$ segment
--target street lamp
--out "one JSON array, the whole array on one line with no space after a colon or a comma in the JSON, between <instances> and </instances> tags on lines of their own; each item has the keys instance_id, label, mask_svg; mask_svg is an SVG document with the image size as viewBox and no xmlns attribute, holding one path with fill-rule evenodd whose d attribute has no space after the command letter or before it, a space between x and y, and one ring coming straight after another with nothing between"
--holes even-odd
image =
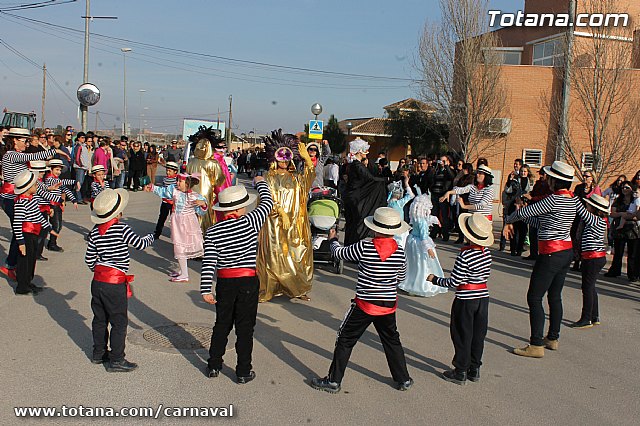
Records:
<instances>
[{"instance_id":1,"label":"street lamp","mask_svg":"<svg viewBox=\"0 0 640 426\"><path fill-rule=\"evenodd\" d=\"M315 116L316 121L319 115L322 113L322 106L318 103L314 103L311 107L311 111Z\"/></svg>"},{"instance_id":2,"label":"street lamp","mask_svg":"<svg viewBox=\"0 0 640 426\"><path fill-rule=\"evenodd\" d=\"M352 122L350 121L346 123L346 125L348 132L348 136L352 135L351 134L351 130L353 126Z\"/></svg>"},{"instance_id":3,"label":"street lamp","mask_svg":"<svg viewBox=\"0 0 640 426\"><path fill-rule=\"evenodd\" d=\"M254 130L250 130L252 131L249 131L249 138L254 140L253 141L252 147L255 148L256 143L255 138L255 134Z\"/></svg>"},{"instance_id":4,"label":"street lamp","mask_svg":"<svg viewBox=\"0 0 640 426\"><path fill-rule=\"evenodd\" d=\"M139 136L142 130L142 116L143 112L142 103L142 95L147 91L144 89L139 89L140 101L139 120Z\"/></svg>"},{"instance_id":5,"label":"street lamp","mask_svg":"<svg viewBox=\"0 0 640 426\"><path fill-rule=\"evenodd\" d=\"M241 139L241 150L244 150L244 143L246 136L246 134L245 133L241 133L240 137Z\"/></svg>"},{"instance_id":6,"label":"street lamp","mask_svg":"<svg viewBox=\"0 0 640 426\"><path fill-rule=\"evenodd\" d=\"M121 48L123 55L123 96L124 110L123 135L128 135L127 128L128 117L127 116L127 109L126 86L126 53L133 51L131 48Z\"/></svg>"}]
</instances>

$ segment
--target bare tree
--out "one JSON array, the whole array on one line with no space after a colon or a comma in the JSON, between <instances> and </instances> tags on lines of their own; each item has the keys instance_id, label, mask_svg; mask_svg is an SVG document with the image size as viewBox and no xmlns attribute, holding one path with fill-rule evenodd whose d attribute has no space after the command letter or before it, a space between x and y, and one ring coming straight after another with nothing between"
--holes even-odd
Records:
<instances>
[{"instance_id":1,"label":"bare tree","mask_svg":"<svg viewBox=\"0 0 640 426\"><path fill-rule=\"evenodd\" d=\"M639 152L640 130L640 103L638 97L638 71L633 69L633 32L631 27L600 26L602 27L590 27L590 36L580 36L576 41L574 49L570 53L573 61L569 74L573 105L570 110L567 135L564 143L555 142L556 148L561 150L565 160L578 169L583 169L583 152L590 152L592 156L594 181L599 182L613 175L627 170L631 159L636 159ZM595 14L620 13L618 1L613 0L582 0L581 5L581 12ZM560 118L560 101L557 97L549 100L551 119L557 122Z\"/></svg>"},{"instance_id":2,"label":"bare tree","mask_svg":"<svg viewBox=\"0 0 640 426\"><path fill-rule=\"evenodd\" d=\"M419 88L420 96L425 102L435 105L448 124L452 143L461 153L466 162L478 158L480 148L486 149L498 142L499 134L487 132L489 121L504 114L506 106L506 92L500 81L501 69L501 57L495 49L499 46L498 39L489 26L487 0L440 0L442 21L435 24L426 23L420 39L416 68L420 74Z\"/></svg>"}]
</instances>

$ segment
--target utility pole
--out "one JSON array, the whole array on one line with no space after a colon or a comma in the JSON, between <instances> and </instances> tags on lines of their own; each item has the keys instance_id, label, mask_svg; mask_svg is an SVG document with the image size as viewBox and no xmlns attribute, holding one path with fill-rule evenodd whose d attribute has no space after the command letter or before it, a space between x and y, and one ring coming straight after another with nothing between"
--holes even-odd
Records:
<instances>
[{"instance_id":1,"label":"utility pole","mask_svg":"<svg viewBox=\"0 0 640 426\"><path fill-rule=\"evenodd\" d=\"M45 127L45 111L46 89L46 62L43 66L43 85L42 100L41 121L41 128L44 129Z\"/></svg>"},{"instance_id":2,"label":"utility pole","mask_svg":"<svg viewBox=\"0 0 640 426\"><path fill-rule=\"evenodd\" d=\"M570 94L573 53L574 35L574 24L576 8L576 0L569 0L569 16L570 22L566 36L566 49L564 57L564 64L562 88L562 102L559 122L558 137L558 144L555 156L557 160L564 160L565 156L565 151L568 141L568 127L570 103Z\"/></svg>"},{"instance_id":3,"label":"utility pole","mask_svg":"<svg viewBox=\"0 0 640 426\"><path fill-rule=\"evenodd\" d=\"M83 83L88 83L88 76L89 54L89 33L90 11L90 0L86 0L85 23L84 46L84 64L83 79ZM88 107L80 105L81 117L81 127L83 132L87 132L87 121Z\"/></svg>"},{"instance_id":4,"label":"utility pole","mask_svg":"<svg viewBox=\"0 0 640 426\"><path fill-rule=\"evenodd\" d=\"M229 127L227 131L227 145L230 146L232 137L231 135L232 129L232 95L229 95L229 124L228 122Z\"/></svg>"},{"instance_id":5,"label":"utility pole","mask_svg":"<svg viewBox=\"0 0 640 426\"><path fill-rule=\"evenodd\" d=\"M220 108L218 107L217 123L217 128L219 131L220 125L219 127L220 119Z\"/></svg>"},{"instance_id":6,"label":"utility pole","mask_svg":"<svg viewBox=\"0 0 640 426\"><path fill-rule=\"evenodd\" d=\"M95 125L94 132L97 133L98 129L98 123L99 115L99 111L96 111Z\"/></svg>"}]
</instances>

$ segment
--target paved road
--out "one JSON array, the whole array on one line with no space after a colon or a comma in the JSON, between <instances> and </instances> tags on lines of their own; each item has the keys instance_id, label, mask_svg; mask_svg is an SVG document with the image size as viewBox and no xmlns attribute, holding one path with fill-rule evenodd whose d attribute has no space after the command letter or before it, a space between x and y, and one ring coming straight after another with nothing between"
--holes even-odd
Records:
<instances>
[{"instance_id":1,"label":"paved road","mask_svg":"<svg viewBox=\"0 0 640 426\"><path fill-rule=\"evenodd\" d=\"M244 424L336 423L341 424L553 424L639 424L638 369L640 290L620 281L599 280L602 326L582 331L563 328L559 352L548 352L543 359L523 359L509 353L511 347L525 344L529 329L525 296L531 264L496 252L490 284L492 300L481 382L461 387L443 381L438 373L449 366L453 351L448 330L452 293L428 299L400 296L398 324L415 387L406 393L395 391L375 329L368 330L354 350L341 395L331 395L310 389L308 379L327 373L337 329L353 295L356 270L348 264L342 276L318 269L310 302L291 301L281 297L259 307L254 356L257 379L248 385L236 385L232 379L235 354L232 350L226 357L228 367L218 379L206 379L202 373L207 352L166 353L128 342L127 357L141 366L133 374L110 374L87 360L91 349L90 272L84 264L84 235L90 228L88 205L78 211L67 209L60 245L66 249L62 254L44 252L51 260L37 264L37 283L48 287L36 298L14 296L10 283L0 278L0 375L1 379L0 424L16 424L13 406L155 407L234 405L235 421ZM199 263L191 262L191 284L168 283L166 273L172 265L172 248L165 228L165 236L146 252L134 252L131 270L135 275L135 298L130 301L130 335L135 336L152 327L173 323L211 324L215 311L199 297ZM149 193L133 193L125 220L140 233L153 231L160 201ZM570 274L564 293L565 319L576 320L582 303L578 275ZM456 250L451 244L438 247L444 270L451 269ZM8 219L0 214L0 258L4 258L8 245ZM52 424L87 423L85 419L37 419ZM198 419L164 419L164 424L194 424ZM124 418L97 421L106 424L125 424ZM158 421L137 419L137 423L152 424Z\"/></svg>"}]
</instances>

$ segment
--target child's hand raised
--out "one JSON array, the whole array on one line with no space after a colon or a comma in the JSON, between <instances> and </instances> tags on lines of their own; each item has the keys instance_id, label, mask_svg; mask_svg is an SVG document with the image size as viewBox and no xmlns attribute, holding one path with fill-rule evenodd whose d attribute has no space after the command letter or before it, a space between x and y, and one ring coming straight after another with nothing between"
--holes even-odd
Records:
<instances>
[{"instance_id":1,"label":"child's hand raised","mask_svg":"<svg viewBox=\"0 0 640 426\"><path fill-rule=\"evenodd\" d=\"M265 180L263 176L255 176L253 180L254 185L258 183L259 182L264 182Z\"/></svg>"},{"instance_id":2,"label":"child's hand raised","mask_svg":"<svg viewBox=\"0 0 640 426\"><path fill-rule=\"evenodd\" d=\"M335 228L331 228L328 233L328 237L330 240L334 238L337 238L337 232Z\"/></svg>"}]
</instances>

